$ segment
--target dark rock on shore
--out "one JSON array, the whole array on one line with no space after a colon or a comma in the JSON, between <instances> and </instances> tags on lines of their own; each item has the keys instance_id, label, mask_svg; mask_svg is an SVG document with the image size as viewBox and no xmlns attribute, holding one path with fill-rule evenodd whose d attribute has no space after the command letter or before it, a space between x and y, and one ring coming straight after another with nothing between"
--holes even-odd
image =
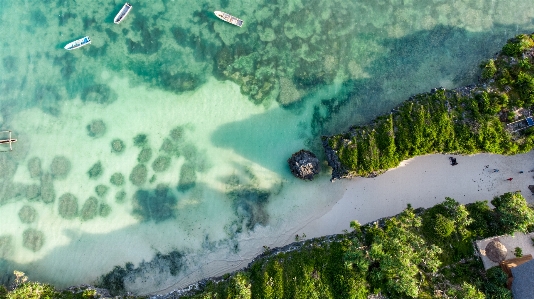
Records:
<instances>
[{"instance_id":1,"label":"dark rock on shore","mask_svg":"<svg viewBox=\"0 0 534 299\"><path fill-rule=\"evenodd\" d=\"M315 154L309 151L303 150L298 151L300 152L295 153L288 159L288 163L292 174L298 178L305 180L312 180L314 176L319 173L320 169L319 161Z\"/></svg>"}]
</instances>

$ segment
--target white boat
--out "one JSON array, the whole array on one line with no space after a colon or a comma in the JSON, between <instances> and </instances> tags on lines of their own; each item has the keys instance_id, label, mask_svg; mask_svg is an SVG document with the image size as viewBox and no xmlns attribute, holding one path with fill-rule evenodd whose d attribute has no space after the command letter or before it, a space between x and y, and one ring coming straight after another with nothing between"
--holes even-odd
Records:
<instances>
[{"instance_id":1,"label":"white boat","mask_svg":"<svg viewBox=\"0 0 534 299\"><path fill-rule=\"evenodd\" d=\"M125 3L124 5L116 16L115 15L114 22L115 24L119 24L127 15L130 11L132 7L132 5L128 3Z\"/></svg>"},{"instance_id":2,"label":"white boat","mask_svg":"<svg viewBox=\"0 0 534 299\"><path fill-rule=\"evenodd\" d=\"M91 42L90 38L87 36L69 43L64 47L67 50L71 50L79 48L86 45L90 44Z\"/></svg>"},{"instance_id":3,"label":"white boat","mask_svg":"<svg viewBox=\"0 0 534 299\"><path fill-rule=\"evenodd\" d=\"M227 13L219 11L216 11L214 12L217 17L227 22L240 27L243 25L243 20L242 20Z\"/></svg>"}]
</instances>

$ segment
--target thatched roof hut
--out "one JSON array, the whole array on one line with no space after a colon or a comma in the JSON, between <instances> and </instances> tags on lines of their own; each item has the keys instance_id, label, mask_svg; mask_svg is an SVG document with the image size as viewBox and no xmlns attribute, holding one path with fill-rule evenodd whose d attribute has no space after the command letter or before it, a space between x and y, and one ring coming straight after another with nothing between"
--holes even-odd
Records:
<instances>
[{"instance_id":1,"label":"thatched roof hut","mask_svg":"<svg viewBox=\"0 0 534 299\"><path fill-rule=\"evenodd\" d=\"M486 256L492 261L498 263L504 260L505 260L508 251L504 245L497 238L488 243L485 249Z\"/></svg>"}]
</instances>

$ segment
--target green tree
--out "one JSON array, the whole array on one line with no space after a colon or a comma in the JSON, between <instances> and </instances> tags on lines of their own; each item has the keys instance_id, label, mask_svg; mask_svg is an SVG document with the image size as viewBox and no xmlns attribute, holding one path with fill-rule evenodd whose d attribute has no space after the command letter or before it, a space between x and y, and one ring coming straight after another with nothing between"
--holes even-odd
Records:
<instances>
[{"instance_id":1,"label":"green tree","mask_svg":"<svg viewBox=\"0 0 534 299\"><path fill-rule=\"evenodd\" d=\"M515 232L527 232L530 228L534 226L534 211L528 206L524 197L518 192L510 192L500 196L495 197L491 202L495 207L495 210L498 222L504 231L509 234L513 234Z\"/></svg>"}]
</instances>

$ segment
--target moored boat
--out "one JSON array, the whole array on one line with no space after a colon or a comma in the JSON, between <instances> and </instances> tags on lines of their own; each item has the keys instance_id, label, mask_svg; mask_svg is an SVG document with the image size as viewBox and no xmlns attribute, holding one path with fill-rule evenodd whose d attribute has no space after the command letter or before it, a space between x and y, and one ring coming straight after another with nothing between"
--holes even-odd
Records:
<instances>
[{"instance_id":1,"label":"moored boat","mask_svg":"<svg viewBox=\"0 0 534 299\"><path fill-rule=\"evenodd\" d=\"M115 24L119 24L127 15L130 11L132 7L132 5L128 3L125 3L124 5L116 16L115 15L114 22Z\"/></svg>"},{"instance_id":2,"label":"moored boat","mask_svg":"<svg viewBox=\"0 0 534 299\"><path fill-rule=\"evenodd\" d=\"M242 20L227 13L219 11L216 11L214 12L217 17L227 22L240 27L243 25L243 20Z\"/></svg>"},{"instance_id":3,"label":"moored boat","mask_svg":"<svg viewBox=\"0 0 534 299\"><path fill-rule=\"evenodd\" d=\"M67 44L64 48L67 50L71 50L79 48L86 45L90 44L91 42L90 38L87 36L84 37L79 39L71 42Z\"/></svg>"}]
</instances>

